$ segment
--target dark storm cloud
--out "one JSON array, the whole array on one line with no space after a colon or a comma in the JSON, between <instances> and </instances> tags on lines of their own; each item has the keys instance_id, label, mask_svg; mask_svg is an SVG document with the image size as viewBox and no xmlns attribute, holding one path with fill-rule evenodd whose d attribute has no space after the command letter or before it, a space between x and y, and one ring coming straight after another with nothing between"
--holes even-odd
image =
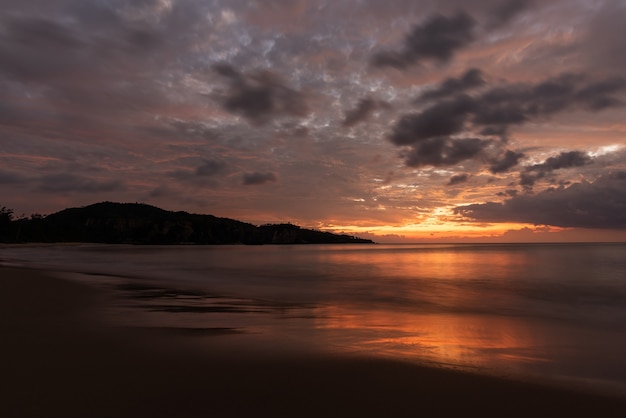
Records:
<instances>
[{"instance_id":1,"label":"dark storm cloud","mask_svg":"<svg viewBox=\"0 0 626 418\"><path fill-rule=\"evenodd\" d=\"M469 178L469 174L463 173L465 174L460 174L452 176L447 184L449 186L451 186L459 184L466 182Z\"/></svg>"},{"instance_id":2,"label":"dark storm cloud","mask_svg":"<svg viewBox=\"0 0 626 418\"><path fill-rule=\"evenodd\" d=\"M233 113L237 113L256 123L265 123L273 118L281 115L300 116L306 115L308 111L304 95L282 83L276 75L268 71L259 71L245 76L228 64L220 64L213 66L216 73L230 80L230 89L220 100L223 108Z\"/></svg>"},{"instance_id":3,"label":"dark storm cloud","mask_svg":"<svg viewBox=\"0 0 626 418\"><path fill-rule=\"evenodd\" d=\"M507 150L501 157L500 159L494 160L489 168L490 172L494 174L506 172L518 164L520 160L526 156L523 153Z\"/></svg>"},{"instance_id":4,"label":"dark storm cloud","mask_svg":"<svg viewBox=\"0 0 626 418\"><path fill-rule=\"evenodd\" d=\"M468 218L480 222L516 222L565 227L600 228L626 229L626 172L621 171L603 175L594 182L586 182L576 183L566 188L549 189L534 195L523 195L514 197L502 203L491 203L469 205L455 208L455 212Z\"/></svg>"},{"instance_id":5,"label":"dark storm cloud","mask_svg":"<svg viewBox=\"0 0 626 418\"><path fill-rule=\"evenodd\" d=\"M40 179L39 191L53 193L74 192L93 193L119 191L124 189L124 185L118 180L101 181L70 174L62 173L64 174L54 174L45 176Z\"/></svg>"},{"instance_id":6,"label":"dark storm cloud","mask_svg":"<svg viewBox=\"0 0 626 418\"><path fill-rule=\"evenodd\" d=\"M420 25L414 26L412 31L408 34L404 41L403 49L399 51L382 51L374 55L371 61L374 66L381 67L389 66L401 69L424 60L431 60L441 63L449 61L456 52L470 44L474 38L473 32L475 24L474 19L464 12L459 12L451 17L440 15L434 15Z\"/></svg>"},{"instance_id":7,"label":"dark storm cloud","mask_svg":"<svg viewBox=\"0 0 626 418\"><path fill-rule=\"evenodd\" d=\"M262 172L255 172L251 173L244 173L243 178L243 185L260 185L268 183L277 181L277 177L274 173L270 172L260 173Z\"/></svg>"},{"instance_id":8,"label":"dark storm cloud","mask_svg":"<svg viewBox=\"0 0 626 418\"><path fill-rule=\"evenodd\" d=\"M390 136L390 141L397 146L407 146L411 148L407 155L406 164L413 167L450 165L478 156L484 157L483 153L489 146L502 149L509 127L522 124L535 119L544 119L562 111L578 109L594 111L622 105L614 95L626 88L626 82L621 78L611 78L589 81L583 75L563 74L535 84L505 84L485 89L477 94L460 93L450 98L445 96L420 112L402 116L396 123ZM510 151L500 151L501 157L487 159L492 161L490 169L493 173L504 172L516 165L524 155ZM542 177L547 173L537 168L535 174L526 176L524 182L531 183L533 177ZM449 92L459 88L458 83L449 83ZM453 138L461 134L473 136L471 138ZM479 135L490 139L478 139ZM500 141L496 142L494 136L499 137Z\"/></svg>"},{"instance_id":9,"label":"dark storm cloud","mask_svg":"<svg viewBox=\"0 0 626 418\"><path fill-rule=\"evenodd\" d=\"M536 181L545 177L553 171L560 169L583 166L591 163L592 161L590 156L580 151L571 151L567 152L562 152L556 156L547 158L543 163L533 165L528 167L520 174L520 184L523 186L532 187Z\"/></svg>"},{"instance_id":10,"label":"dark storm cloud","mask_svg":"<svg viewBox=\"0 0 626 418\"><path fill-rule=\"evenodd\" d=\"M417 102L428 100L440 99L454 95L484 85L485 83L482 72L476 68L467 70L460 78L449 78L442 82L438 87L433 90L428 91L421 95L416 101Z\"/></svg>"}]
</instances>

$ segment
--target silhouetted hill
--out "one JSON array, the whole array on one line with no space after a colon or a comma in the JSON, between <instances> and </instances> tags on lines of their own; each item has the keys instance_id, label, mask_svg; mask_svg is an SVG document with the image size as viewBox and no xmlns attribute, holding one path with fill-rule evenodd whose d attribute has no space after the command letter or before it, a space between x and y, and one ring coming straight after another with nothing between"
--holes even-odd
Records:
<instances>
[{"instance_id":1,"label":"silhouetted hill","mask_svg":"<svg viewBox=\"0 0 626 418\"><path fill-rule=\"evenodd\" d=\"M372 243L372 241L344 235L306 229L290 224L265 225L258 227L251 224L231 219L212 216L168 211L147 204L102 202L84 207L67 209L44 217L37 216L0 223L0 240L7 242L72 242L146 244L302 244L325 243Z\"/></svg>"}]
</instances>

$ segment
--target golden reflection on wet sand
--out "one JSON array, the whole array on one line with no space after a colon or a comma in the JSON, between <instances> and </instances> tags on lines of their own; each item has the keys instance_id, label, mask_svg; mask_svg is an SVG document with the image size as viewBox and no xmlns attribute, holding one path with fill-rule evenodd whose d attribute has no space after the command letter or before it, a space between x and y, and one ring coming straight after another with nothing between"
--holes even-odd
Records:
<instances>
[{"instance_id":1,"label":"golden reflection on wet sand","mask_svg":"<svg viewBox=\"0 0 626 418\"><path fill-rule=\"evenodd\" d=\"M523 369L550 361L546 352L543 331L530 322L513 317L464 313L466 307L485 307L488 313L493 307L506 310L511 302L506 293L498 290L505 286L510 272L525 268L531 262L524 256L504 249L496 251L464 251L456 247L448 249L443 246L434 246L423 251L397 251L369 253L365 251L325 253L324 262L346 267L368 265L370 270L363 280L376 280L376 270L387 281L394 281L395 294L388 295L389 284L381 283L379 296L383 304L386 297L405 298L410 302L401 309L392 309L374 306L348 306L341 303L324 307L319 313L317 328L344 333L342 345L348 350L365 351L404 359L408 358L448 365L494 369ZM463 286L467 282L485 282L478 292L475 286ZM329 289L329 293L341 294L341 290ZM413 300L419 300L422 304L410 305ZM342 287L341 282L332 285Z\"/></svg>"},{"instance_id":2,"label":"golden reflection on wet sand","mask_svg":"<svg viewBox=\"0 0 626 418\"><path fill-rule=\"evenodd\" d=\"M335 333L343 333L342 348L351 351L365 351L397 358L431 362L443 365L492 369L524 369L531 363L539 364L550 360L539 349L542 343L531 327L512 319L472 315L440 314L415 314L403 312L349 310L335 306L330 306L323 309L317 324L318 328Z\"/></svg>"}]
</instances>

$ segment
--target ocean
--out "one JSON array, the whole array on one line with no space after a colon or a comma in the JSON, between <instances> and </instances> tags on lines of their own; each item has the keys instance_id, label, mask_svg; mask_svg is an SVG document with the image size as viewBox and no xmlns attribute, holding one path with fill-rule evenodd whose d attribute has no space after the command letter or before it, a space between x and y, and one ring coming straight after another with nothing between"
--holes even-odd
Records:
<instances>
[{"instance_id":1,"label":"ocean","mask_svg":"<svg viewBox=\"0 0 626 418\"><path fill-rule=\"evenodd\" d=\"M202 344L244 345L260 350L287 351L314 350L357 353L494 375L572 383L626 396L626 244L481 244L220 246L33 245L0 247L0 265L29 267L60 272L66 276L107 290L115 302L106 313L112 322L127 327L182 331Z\"/></svg>"}]
</instances>

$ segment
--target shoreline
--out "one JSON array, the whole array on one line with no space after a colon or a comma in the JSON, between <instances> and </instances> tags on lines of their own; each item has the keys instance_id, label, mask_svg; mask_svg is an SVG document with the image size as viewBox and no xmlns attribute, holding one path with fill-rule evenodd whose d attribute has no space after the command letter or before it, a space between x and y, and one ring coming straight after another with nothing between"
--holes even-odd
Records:
<instances>
[{"instance_id":1,"label":"shoreline","mask_svg":"<svg viewBox=\"0 0 626 418\"><path fill-rule=\"evenodd\" d=\"M470 413L479 413L485 416L622 416L626 403L624 399L464 372L417 365L400 361L346 354L332 355L309 353L280 354L256 353L253 347L243 347L239 350L212 349L205 342L200 350L174 339L167 332L148 335L107 326L100 314L106 303L106 295L82 284L60 278L59 274L26 269L0 267L0 321L3 338L0 415L8 417L95 417L298 416L453 416ZM217 333L206 338L223 338Z\"/></svg>"}]
</instances>

